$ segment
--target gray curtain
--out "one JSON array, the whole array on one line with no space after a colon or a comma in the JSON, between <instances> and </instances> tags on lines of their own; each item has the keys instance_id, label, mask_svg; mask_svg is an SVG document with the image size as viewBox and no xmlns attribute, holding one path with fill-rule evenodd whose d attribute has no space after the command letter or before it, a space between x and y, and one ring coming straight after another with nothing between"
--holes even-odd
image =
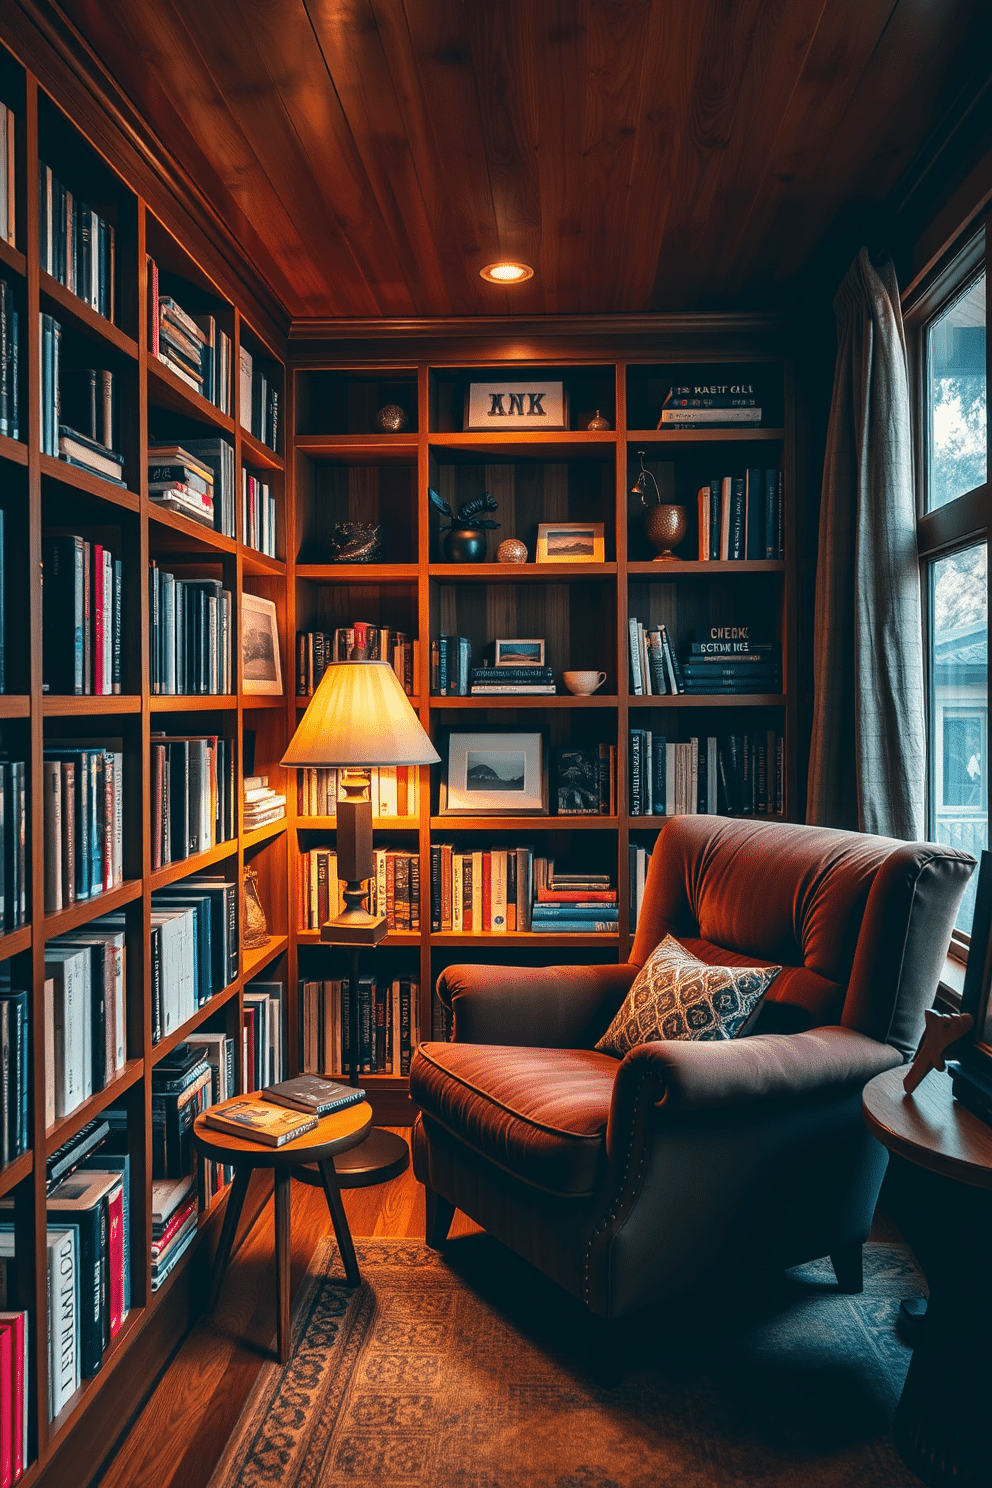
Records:
<instances>
[{"instance_id":1,"label":"gray curtain","mask_svg":"<svg viewBox=\"0 0 992 1488\"><path fill-rule=\"evenodd\" d=\"M905 341L897 283L891 259L876 269L864 248L842 282L834 300L838 345L821 499L814 642L814 715L808 786L807 822L910 839L922 839L925 829L925 744L923 641L915 520L912 434Z\"/></svg>"}]
</instances>

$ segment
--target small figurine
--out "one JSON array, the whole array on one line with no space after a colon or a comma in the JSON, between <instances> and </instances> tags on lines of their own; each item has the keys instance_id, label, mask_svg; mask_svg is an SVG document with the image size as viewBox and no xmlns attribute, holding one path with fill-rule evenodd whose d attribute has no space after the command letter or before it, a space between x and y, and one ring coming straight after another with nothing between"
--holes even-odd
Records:
<instances>
[{"instance_id":1,"label":"small figurine","mask_svg":"<svg viewBox=\"0 0 992 1488\"><path fill-rule=\"evenodd\" d=\"M480 498L460 504L456 515L445 500L433 488L429 488L429 499L436 509L450 519L449 528L440 530L446 531L444 549L448 561L454 563L485 562L488 540L485 531L499 527L499 523L484 516L483 513L497 511L498 504L488 491Z\"/></svg>"},{"instance_id":2,"label":"small figurine","mask_svg":"<svg viewBox=\"0 0 992 1488\"><path fill-rule=\"evenodd\" d=\"M377 527L364 523L350 522L336 523L332 531L329 546L331 563L373 563L380 557L381 549Z\"/></svg>"}]
</instances>

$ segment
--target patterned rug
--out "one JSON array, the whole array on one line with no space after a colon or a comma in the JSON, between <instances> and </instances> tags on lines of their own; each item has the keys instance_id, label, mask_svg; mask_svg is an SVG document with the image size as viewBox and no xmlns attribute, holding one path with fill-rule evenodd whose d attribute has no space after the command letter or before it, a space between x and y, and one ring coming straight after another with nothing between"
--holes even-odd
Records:
<instances>
[{"instance_id":1,"label":"patterned rug","mask_svg":"<svg viewBox=\"0 0 992 1488\"><path fill-rule=\"evenodd\" d=\"M364 1283L355 1293L333 1278L342 1272L332 1239L315 1256L297 1311L295 1356L287 1366L266 1365L209 1488L572 1488L882 1488L919 1488L892 1445L890 1422L911 1355L894 1331L899 1299L924 1289L909 1252L892 1245L866 1246L866 1291L857 1298L838 1293L828 1261L798 1268L756 1292L667 1309L634 1331L625 1383L613 1390L598 1388L585 1371L584 1316L576 1304L485 1234L453 1241L443 1257L417 1243L392 1240L357 1242Z\"/></svg>"}]
</instances>

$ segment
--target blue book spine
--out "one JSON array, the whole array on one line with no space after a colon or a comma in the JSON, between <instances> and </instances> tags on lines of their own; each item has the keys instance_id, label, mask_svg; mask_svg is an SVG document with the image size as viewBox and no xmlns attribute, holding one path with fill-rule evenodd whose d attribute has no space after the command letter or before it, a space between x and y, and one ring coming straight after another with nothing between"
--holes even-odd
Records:
<instances>
[{"instance_id":1,"label":"blue book spine","mask_svg":"<svg viewBox=\"0 0 992 1488\"><path fill-rule=\"evenodd\" d=\"M592 933L615 933L618 928L618 920L609 921L575 920L547 922L540 922L535 919L532 925L532 933L579 934Z\"/></svg>"},{"instance_id":2,"label":"blue book spine","mask_svg":"<svg viewBox=\"0 0 992 1488\"><path fill-rule=\"evenodd\" d=\"M764 557L770 561L779 557L778 546L778 491L779 471L774 468L764 471Z\"/></svg>"},{"instance_id":3,"label":"blue book spine","mask_svg":"<svg viewBox=\"0 0 992 1488\"><path fill-rule=\"evenodd\" d=\"M576 919L600 921L618 921L618 908L609 904L599 903L586 904L580 903L548 904L540 903L532 907L532 923L536 924L539 920L564 921Z\"/></svg>"}]
</instances>

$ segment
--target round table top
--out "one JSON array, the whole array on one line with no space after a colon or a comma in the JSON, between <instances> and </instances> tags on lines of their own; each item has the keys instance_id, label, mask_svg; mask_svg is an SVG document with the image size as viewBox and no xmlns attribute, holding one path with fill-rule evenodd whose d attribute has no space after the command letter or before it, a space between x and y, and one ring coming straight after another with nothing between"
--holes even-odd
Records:
<instances>
[{"instance_id":1,"label":"round table top","mask_svg":"<svg viewBox=\"0 0 992 1488\"><path fill-rule=\"evenodd\" d=\"M267 1167L296 1166L315 1163L356 1146L365 1139L372 1127L372 1107L363 1101L321 1118L316 1127L296 1139L277 1147L226 1133L207 1125L202 1114L196 1118L193 1129L194 1140L204 1155L216 1161L237 1166ZM233 1097L210 1109L223 1110L226 1106L245 1101L255 1102L270 1109L288 1110L263 1101L257 1095Z\"/></svg>"},{"instance_id":2,"label":"round table top","mask_svg":"<svg viewBox=\"0 0 992 1488\"><path fill-rule=\"evenodd\" d=\"M931 1171L978 1187L992 1188L992 1129L953 1097L951 1076L932 1069L911 1096L902 1088L907 1066L898 1066L875 1077L863 1089L863 1115L869 1131L890 1150Z\"/></svg>"}]
</instances>

